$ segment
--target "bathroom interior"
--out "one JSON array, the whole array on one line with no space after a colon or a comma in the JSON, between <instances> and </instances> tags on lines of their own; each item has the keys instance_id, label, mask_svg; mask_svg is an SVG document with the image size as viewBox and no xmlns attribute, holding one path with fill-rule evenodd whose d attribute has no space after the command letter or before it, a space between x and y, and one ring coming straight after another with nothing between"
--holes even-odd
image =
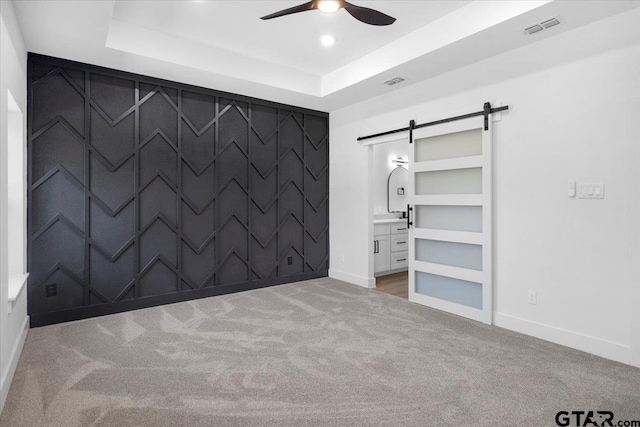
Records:
<instances>
[{"instance_id":1,"label":"bathroom interior","mask_svg":"<svg viewBox=\"0 0 640 427\"><path fill-rule=\"evenodd\" d=\"M376 278L376 290L406 299L408 298L408 230L407 225L408 163L409 148L406 139L373 146L373 210L374 232L373 242L374 262L374 274Z\"/></svg>"}]
</instances>

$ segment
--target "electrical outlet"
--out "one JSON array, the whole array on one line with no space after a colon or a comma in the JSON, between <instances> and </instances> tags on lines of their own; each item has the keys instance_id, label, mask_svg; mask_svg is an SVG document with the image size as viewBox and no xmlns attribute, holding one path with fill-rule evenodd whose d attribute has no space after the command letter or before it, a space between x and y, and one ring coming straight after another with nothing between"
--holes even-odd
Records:
<instances>
[{"instance_id":1,"label":"electrical outlet","mask_svg":"<svg viewBox=\"0 0 640 427\"><path fill-rule=\"evenodd\" d=\"M344 263L345 261L345 256L343 255L341 255L341 262Z\"/></svg>"},{"instance_id":2,"label":"electrical outlet","mask_svg":"<svg viewBox=\"0 0 640 427\"><path fill-rule=\"evenodd\" d=\"M537 303L537 292L535 291L530 291L532 290L528 291L528 303L534 305L538 304Z\"/></svg>"},{"instance_id":3,"label":"electrical outlet","mask_svg":"<svg viewBox=\"0 0 640 427\"><path fill-rule=\"evenodd\" d=\"M292 257L288 257L287 259L288 265L292 265L293 263L293 259Z\"/></svg>"},{"instance_id":4,"label":"electrical outlet","mask_svg":"<svg viewBox=\"0 0 640 427\"><path fill-rule=\"evenodd\" d=\"M46 285L45 289L46 291L46 297L52 297L57 295L57 284L54 283Z\"/></svg>"}]
</instances>

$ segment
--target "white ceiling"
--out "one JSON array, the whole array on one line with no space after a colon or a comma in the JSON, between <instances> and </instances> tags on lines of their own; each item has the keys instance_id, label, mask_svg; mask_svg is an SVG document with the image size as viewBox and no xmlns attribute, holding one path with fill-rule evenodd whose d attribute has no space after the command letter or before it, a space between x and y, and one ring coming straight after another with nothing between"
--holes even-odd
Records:
<instances>
[{"instance_id":1,"label":"white ceiling","mask_svg":"<svg viewBox=\"0 0 640 427\"><path fill-rule=\"evenodd\" d=\"M273 12L301 4L305 0L291 1L235 1L117 1L112 16L115 20L267 61L320 76L337 69L471 2L471 0L461 1L358 1L358 5L373 8L397 18L397 22L389 26L377 27L361 23L342 9L334 14L311 11L265 21L258 18ZM332 48L326 48L320 44L319 39L324 34L331 34L338 40Z\"/></svg>"},{"instance_id":2,"label":"white ceiling","mask_svg":"<svg viewBox=\"0 0 640 427\"><path fill-rule=\"evenodd\" d=\"M213 0L151 1L13 0L26 46L29 51L280 102L326 111L331 111L429 79L436 76L640 6L640 1L582 0L368 1L352 0L357 4L378 9L399 19L392 26L376 27L360 23L343 10L331 15L311 11L266 21L259 20L261 16L305 1L273 1ZM563 24L532 36L523 36L522 29L532 24L554 16L559 17ZM339 40L332 48L321 47L318 37L329 32ZM396 76L407 78L404 83L391 87L381 83Z\"/></svg>"}]
</instances>

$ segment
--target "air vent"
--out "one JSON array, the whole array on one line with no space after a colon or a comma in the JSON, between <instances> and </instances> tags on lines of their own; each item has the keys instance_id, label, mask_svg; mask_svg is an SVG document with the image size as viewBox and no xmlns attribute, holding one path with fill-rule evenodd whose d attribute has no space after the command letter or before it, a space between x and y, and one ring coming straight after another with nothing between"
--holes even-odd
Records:
<instances>
[{"instance_id":1,"label":"air vent","mask_svg":"<svg viewBox=\"0 0 640 427\"><path fill-rule=\"evenodd\" d=\"M539 25L536 25L529 27L524 30L525 32L526 33L530 35L544 30L545 29L541 26Z\"/></svg>"},{"instance_id":2,"label":"air vent","mask_svg":"<svg viewBox=\"0 0 640 427\"><path fill-rule=\"evenodd\" d=\"M560 24L560 21L554 17L528 27L524 29L524 34L531 35Z\"/></svg>"},{"instance_id":3,"label":"air vent","mask_svg":"<svg viewBox=\"0 0 640 427\"><path fill-rule=\"evenodd\" d=\"M384 82L385 85L387 85L391 86L402 82L406 80L405 79L401 77L398 77L394 78Z\"/></svg>"},{"instance_id":4,"label":"air vent","mask_svg":"<svg viewBox=\"0 0 640 427\"><path fill-rule=\"evenodd\" d=\"M546 29L557 25L561 23L560 22L558 19L554 18L547 20L540 23L540 25Z\"/></svg>"}]
</instances>

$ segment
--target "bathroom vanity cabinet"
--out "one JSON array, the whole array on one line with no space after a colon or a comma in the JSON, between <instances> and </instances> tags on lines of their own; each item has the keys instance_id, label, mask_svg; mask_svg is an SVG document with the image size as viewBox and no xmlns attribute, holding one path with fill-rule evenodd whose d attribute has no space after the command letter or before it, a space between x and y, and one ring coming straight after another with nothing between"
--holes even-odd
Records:
<instances>
[{"instance_id":1,"label":"bathroom vanity cabinet","mask_svg":"<svg viewBox=\"0 0 640 427\"><path fill-rule=\"evenodd\" d=\"M407 270L408 266L408 233L406 220L399 220L388 220L374 221L374 256L375 266L374 270L375 276L379 276Z\"/></svg>"}]
</instances>

